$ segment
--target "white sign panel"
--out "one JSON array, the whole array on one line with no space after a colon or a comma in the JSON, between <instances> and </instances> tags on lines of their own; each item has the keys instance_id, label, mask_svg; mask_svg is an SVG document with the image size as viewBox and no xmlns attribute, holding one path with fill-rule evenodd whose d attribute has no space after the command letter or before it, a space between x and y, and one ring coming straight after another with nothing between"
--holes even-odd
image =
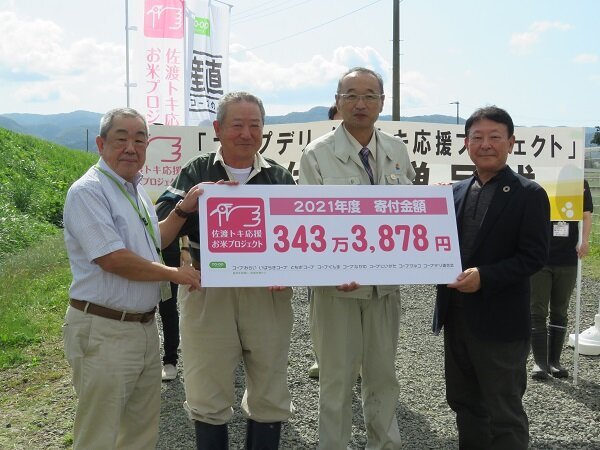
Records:
<instances>
[{"instance_id":1,"label":"white sign panel","mask_svg":"<svg viewBox=\"0 0 600 450\"><path fill-rule=\"evenodd\" d=\"M515 131L516 141L513 152L507 160L511 168L522 175L539 183L548 193L551 204L552 220L581 220L583 191L584 129L561 127L554 128L540 127L533 128L517 127ZM443 124L379 121L376 126L387 133L397 136L406 144L412 164L416 172L415 185L430 185L442 182L456 182L469 176L475 168L464 147L464 126ZM212 127L162 127L152 126L151 131L151 141L148 149L146 165L142 170L145 177L143 181L146 189L155 201L174 179L184 164L200 153L217 150L219 144ZM338 126L339 120L306 123L275 125L266 125L263 132L262 155L273 159L288 169L296 179L303 147Z\"/></svg>"},{"instance_id":2,"label":"white sign panel","mask_svg":"<svg viewBox=\"0 0 600 450\"><path fill-rule=\"evenodd\" d=\"M241 286L320 286L339 285L353 281L363 285L452 283L461 271L460 258L451 186L326 186L260 185L226 186L227 185L204 185L205 192L199 199L201 273L203 287Z\"/></svg>"}]
</instances>

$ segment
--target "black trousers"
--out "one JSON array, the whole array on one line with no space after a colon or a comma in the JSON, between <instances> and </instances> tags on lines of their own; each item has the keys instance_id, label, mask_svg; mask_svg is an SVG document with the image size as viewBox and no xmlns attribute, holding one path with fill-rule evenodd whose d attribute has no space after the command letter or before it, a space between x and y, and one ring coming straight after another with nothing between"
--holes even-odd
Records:
<instances>
[{"instance_id":1,"label":"black trousers","mask_svg":"<svg viewBox=\"0 0 600 450\"><path fill-rule=\"evenodd\" d=\"M481 339L470 331L465 319L464 310L457 306L452 306L444 328L446 395L449 406L455 412L459 438L460 449L513 450L528 449L529 429L528 419L522 404L522 398L525 392L527 380L526 364L530 343L528 339L508 342Z\"/></svg>"},{"instance_id":2,"label":"black trousers","mask_svg":"<svg viewBox=\"0 0 600 450\"><path fill-rule=\"evenodd\" d=\"M171 283L172 291L174 285L175 295L170 299L159 303L159 313L161 317L163 332L163 347L164 351L163 360L163 365L170 364L176 366L178 358L178 350L180 338L179 335L179 317L177 307L177 284Z\"/></svg>"},{"instance_id":3,"label":"black trousers","mask_svg":"<svg viewBox=\"0 0 600 450\"><path fill-rule=\"evenodd\" d=\"M168 300L159 302L159 313L162 321L163 343L163 348L164 352L163 359L163 365L170 364L176 366L178 359L178 349L180 341L179 324L179 318L177 306L177 295L178 285L174 283L170 283L172 298ZM180 263L179 241L177 238L173 244L163 251L163 258L166 265L172 267L179 267Z\"/></svg>"}]
</instances>

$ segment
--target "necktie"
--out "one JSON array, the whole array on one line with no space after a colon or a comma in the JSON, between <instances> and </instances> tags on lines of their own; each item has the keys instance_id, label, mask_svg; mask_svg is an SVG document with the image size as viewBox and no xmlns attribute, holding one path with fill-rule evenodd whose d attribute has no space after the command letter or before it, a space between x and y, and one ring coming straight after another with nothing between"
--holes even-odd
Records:
<instances>
[{"instance_id":1,"label":"necktie","mask_svg":"<svg viewBox=\"0 0 600 450\"><path fill-rule=\"evenodd\" d=\"M372 169L369 163L369 159L368 158L370 153L368 148L366 147L365 147L360 150L359 155L365 169L369 177L371 185L374 185L374 177Z\"/></svg>"}]
</instances>

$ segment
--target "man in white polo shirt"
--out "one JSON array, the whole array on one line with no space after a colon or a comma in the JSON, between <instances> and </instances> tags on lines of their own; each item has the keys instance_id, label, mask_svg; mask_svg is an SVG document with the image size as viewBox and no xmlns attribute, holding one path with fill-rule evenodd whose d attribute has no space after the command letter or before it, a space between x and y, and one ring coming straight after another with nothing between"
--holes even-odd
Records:
<instances>
[{"instance_id":1,"label":"man in white polo shirt","mask_svg":"<svg viewBox=\"0 0 600 450\"><path fill-rule=\"evenodd\" d=\"M167 289L163 298L170 298L168 281L200 289L200 273L190 266L175 268L164 266L159 255L160 248L171 242L185 221L184 216L197 208L197 199L202 190L197 186L192 187L175 211L159 223L151 201L140 184L148 143L148 127L145 118L132 108L119 108L105 113L100 124L100 133L96 141L101 159L72 185L67 195L64 211L65 240L73 276L63 331L66 357L72 368L73 382L78 398L74 427L74 449L148 449L156 447L160 409L161 370L158 330L154 318L156 307L161 299L162 285Z\"/></svg>"}]
</instances>

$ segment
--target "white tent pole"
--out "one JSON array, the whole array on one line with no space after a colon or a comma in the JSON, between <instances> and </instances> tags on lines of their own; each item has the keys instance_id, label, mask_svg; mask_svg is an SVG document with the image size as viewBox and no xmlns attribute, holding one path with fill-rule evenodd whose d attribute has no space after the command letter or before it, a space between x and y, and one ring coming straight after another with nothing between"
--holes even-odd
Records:
<instances>
[{"instance_id":1,"label":"white tent pole","mask_svg":"<svg viewBox=\"0 0 600 450\"><path fill-rule=\"evenodd\" d=\"M125 0L125 20L126 42L126 106L130 108L130 74L129 53L129 25L128 4L128 0Z\"/></svg>"},{"instance_id":2,"label":"white tent pole","mask_svg":"<svg viewBox=\"0 0 600 450\"><path fill-rule=\"evenodd\" d=\"M582 263L581 258L578 258L577 265L576 297L575 324L574 349L574 359L573 382L574 385L577 386L578 378L578 370L579 348L580 319L581 305L580 306L581 297L581 269ZM579 232L579 242L581 242L582 234L582 224L580 221Z\"/></svg>"}]
</instances>

